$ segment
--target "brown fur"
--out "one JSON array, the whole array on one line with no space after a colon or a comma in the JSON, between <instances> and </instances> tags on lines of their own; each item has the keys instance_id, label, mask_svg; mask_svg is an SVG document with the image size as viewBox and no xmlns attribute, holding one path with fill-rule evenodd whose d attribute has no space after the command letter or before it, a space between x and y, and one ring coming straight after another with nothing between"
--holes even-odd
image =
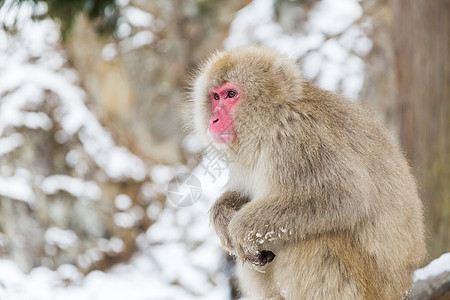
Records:
<instances>
[{"instance_id":1,"label":"brown fur","mask_svg":"<svg viewBox=\"0 0 450 300\"><path fill-rule=\"evenodd\" d=\"M244 293L255 299L400 299L403 292L410 287L413 270L422 264L425 254L422 208L414 179L398 146L383 127L361 103L352 102L341 96L322 90L304 79L295 63L267 48L254 46L216 54L203 65L194 83L188 117L194 120L194 128L205 143L212 142L207 133L211 107L208 91L227 82L239 84L244 89L233 117L237 137L229 147L221 147L222 151L235 157L230 166L230 179L227 190L211 209L211 221L224 247L237 256L243 263L239 272ZM272 251L276 256L272 262L261 268L258 262L262 250Z\"/></svg>"}]
</instances>

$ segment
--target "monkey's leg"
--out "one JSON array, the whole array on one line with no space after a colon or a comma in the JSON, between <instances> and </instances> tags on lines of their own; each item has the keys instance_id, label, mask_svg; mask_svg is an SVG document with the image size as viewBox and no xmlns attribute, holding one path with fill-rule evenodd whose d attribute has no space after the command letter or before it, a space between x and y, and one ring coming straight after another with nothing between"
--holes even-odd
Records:
<instances>
[{"instance_id":1,"label":"monkey's leg","mask_svg":"<svg viewBox=\"0 0 450 300\"><path fill-rule=\"evenodd\" d=\"M285 298L281 296L280 291L277 285L274 281L273 271L273 267L269 265L262 271L258 271L252 268L248 263L244 264L238 262L237 270L239 281L239 283L244 295L249 297L252 299L282 300L285 300Z\"/></svg>"},{"instance_id":2,"label":"monkey's leg","mask_svg":"<svg viewBox=\"0 0 450 300\"><path fill-rule=\"evenodd\" d=\"M385 293L384 288L385 281L374 259L352 235L344 233L333 233L309 238L296 244L289 245L278 252L276 257L272 263L274 282L279 282L281 291L287 300L302 299L306 300L325 299L344 300L349 299L375 299L379 300L390 299Z\"/></svg>"}]
</instances>

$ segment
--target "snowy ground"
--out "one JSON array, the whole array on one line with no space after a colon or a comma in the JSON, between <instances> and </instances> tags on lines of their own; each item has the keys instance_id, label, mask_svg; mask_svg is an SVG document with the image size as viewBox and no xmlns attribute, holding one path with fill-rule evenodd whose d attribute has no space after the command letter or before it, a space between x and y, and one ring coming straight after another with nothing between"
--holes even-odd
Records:
<instances>
[{"instance_id":1,"label":"snowy ground","mask_svg":"<svg viewBox=\"0 0 450 300\"><path fill-rule=\"evenodd\" d=\"M84 277L73 265L63 265L54 270L44 267L35 268L28 274L23 273L15 262L6 258L0 260L0 300L51 300L90 299L94 300L205 299L230 299L229 276L218 240L209 224L207 212L213 199L217 197L227 177L226 170L201 167L211 162L204 161L194 174L201 182L203 195L194 205L177 209L170 201L164 210L156 204L149 207L146 213L158 221L136 240L140 249L128 263L120 264L107 272L95 271ZM32 112L23 112L20 105L37 100L46 88L59 95L63 105L59 115L61 124L66 134L78 134L84 147L98 165L112 178L132 177L139 180L147 171L141 160L122 148L115 146L110 134L103 128L84 104L86 95L76 84L76 76L72 69L62 68L65 56L57 46L58 38L54 23L49 20L31 23L28 12L18 12L20 22L25 22L16 40L12 40L0 31L0 96L4 91L15 90L7 97L3 98L0 113L0 156L21 146L24 138L19 132L4 137L2 130L8 126L24 126L32 128L50 128L50 120L43 114ZM353 53L365 54L371 47L371 43L360 29L352 24L361 14L361 7L356 0L335 1L323 0L314 10L309 20L309 34L292 36L286 34L274 18L273 0L256 0L239 12L230 30L230 38L225 41L225 48L233 48L247 43L260 42L279 49L295 58L303 57L306 76L315 77L323 87L334 90L341 84L345 95L356 97L361 88L364 75L362 60ZM124 13L130 24L122 24L121 35L124 39L119 50L107 46L104 50L104 59L111 59L116 51L131 51L141 45L151 43L152 37L151 32L147 31L133 37L127 37L127 26L143 24L154 24L152 16L129 6ZM99 197L99 189L95 183L80 181L75 178L55 174L44 179L41 188L48 196L61 189L77 197L95 199ZM0 195L29 203L35 200L29 185L29 172L23 168L12 174L0 177ZM446 253L427 267L416 271L415 280L422 280L450 269L450 253ZM163 166L154 166L151 171L153 181L165 188L173 175L173 169ZM69 245L76 237L73 233L50 227L47 239ZM82 166L73 151L67 158L69 164ZM129 200L116 197L116 207L128 208ZM4 11L0 13L0 22L12 22ZM30 54L40 59L32 65L27 63ZM120 240L107 245L113 249L121 247ZM331 35L338 36L324 42ZM110 161L122 162L118 166ZM80 190L84 190L83 196L78 194ZM345 69L346 73L336 71Z\"/></svg>"},{"instance_id":2,"label":"snowy ground","mask_svg":"<svg viewBox=\"0 0 450 300\"><path fill-rule=\"evenodd\" d=\"M226 172L216 173L215 179L201 167L192 173L200 180L202 187L202 198L192 206L177 209L170 201L168 207L159 215L158 220L146 233L138 238L138 244L141 249L128 263L118 265L108 272L94 271L85 277L72 265L62 265L55 272L45 267L34 268L29 274L24 274L14 262L8 259L0 260L0 300L90 300L126 300L171 299L175 300L204 299L225 300L230 298L230 289L228 283L228 276L223 272L218 272L218 268L226 269L223 263L223 255L218 240L209 224L207 211L211 204L209 200L217 196L227 177ZM193 250L187 249L186 240L200 244ZM162 181L166 180L162 169L157 171ZM160 214L160 208L152 207L153 214Z\"/></svg>"}]
</instances>

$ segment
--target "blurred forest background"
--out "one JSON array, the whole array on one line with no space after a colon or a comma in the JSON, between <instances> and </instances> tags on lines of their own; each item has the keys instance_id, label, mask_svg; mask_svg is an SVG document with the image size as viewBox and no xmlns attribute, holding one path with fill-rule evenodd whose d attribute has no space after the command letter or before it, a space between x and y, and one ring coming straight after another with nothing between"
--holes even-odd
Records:
<instances>
[{"instance_id":1,"label":"blurred forest background","mask_svg":"<svg viewBox=\"0 0 450 300\"><path fill-rule=\"evenodd\" d=\"M230 265L208 223L207 210L220 190L220 182L226 180L226 171L203 177L204 198L193 206L178 208L166 201L167 184L174 175L192 170L201 160L195 140L183 134L178 117L178 105L185 96L190 74L201 60L217 49L229 49L253 43L267 44L297 60L306 76L322 87L365 102L382 118L398 138L416 175L425 207L429 238L430 260L450 251L450 104L450 84L449 35L450 0L244 0L222 1L198 0L0 0L0 257L0 299L12 299L7 295L24 295L38 285L43 300L60 295L65 299L84 299L89 295L96 299L230 299ZM97 292L99 285L108 286L112 292ZM115 284L125 287L127 295L120 295ZM133 278L126 285L119 278ZM23 287L25 277L30 288Z\"/></svg>"}]
</instances>

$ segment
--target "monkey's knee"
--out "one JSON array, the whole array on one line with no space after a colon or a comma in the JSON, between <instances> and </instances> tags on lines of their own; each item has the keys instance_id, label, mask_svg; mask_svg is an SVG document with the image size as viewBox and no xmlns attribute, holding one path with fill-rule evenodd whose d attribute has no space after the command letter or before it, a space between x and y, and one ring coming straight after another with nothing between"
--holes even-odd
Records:
<instances>
[{"instance_id":1,"label":"monkey's knee","mask_svg":"<svg viewBox=\"0 0 450 300\"><path fill-rule=\"evenodd\" d=\"M285 249L278 252L274 262L274 281L278 284L279 294L287 300L313 300L317 299L352 300L366 299L360 289L358 274L345 269L339 257L332 257L329 250L326 246L327 242L309 240Z\"/></svg>"}]
</instances>

